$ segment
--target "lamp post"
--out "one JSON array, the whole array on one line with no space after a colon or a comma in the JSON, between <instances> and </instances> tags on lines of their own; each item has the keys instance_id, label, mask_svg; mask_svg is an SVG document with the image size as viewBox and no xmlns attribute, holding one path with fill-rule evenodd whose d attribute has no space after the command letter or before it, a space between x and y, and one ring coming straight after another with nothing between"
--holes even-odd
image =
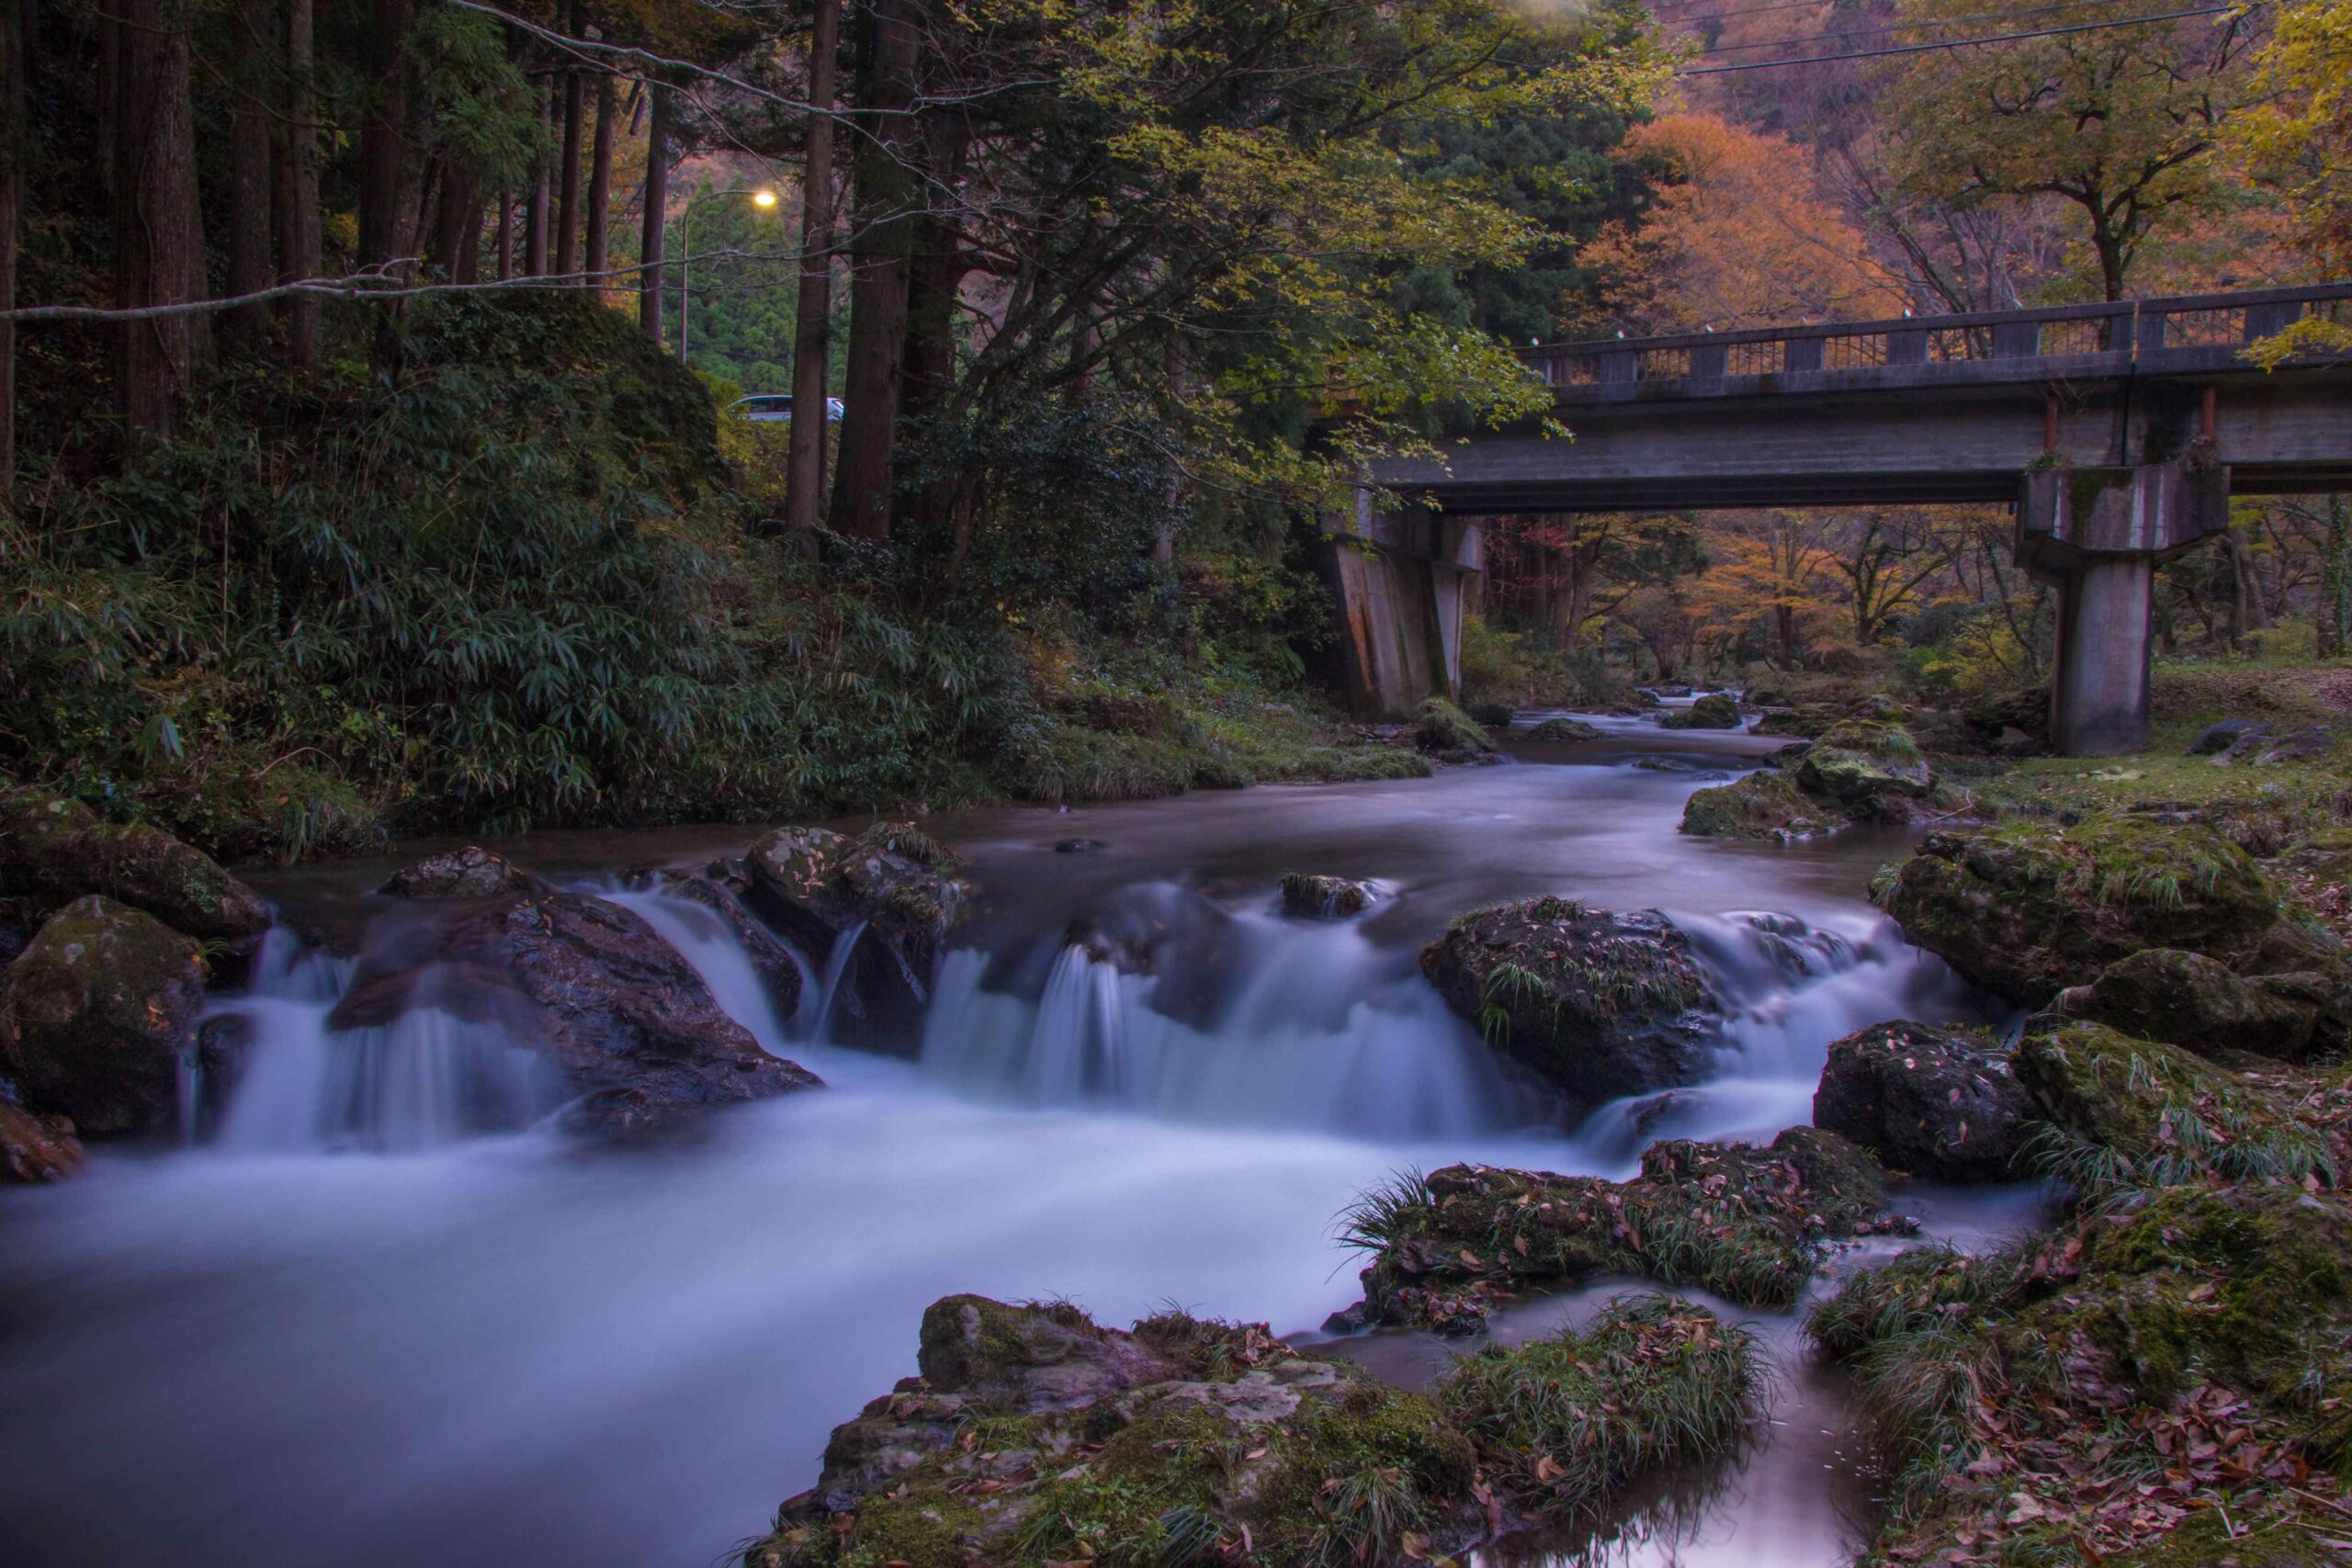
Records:
<instances>
[{"instance_id":1,"label":"lamp post","mask_svg":"<svg viewBox=\"0 0 2352 1568\"><path fill-rule=\"evenodd\" d=\"M690 301L691 235L691 217L694 207L699 201L722 196L749 196L755 206L763 209L775 207L778 199L775 192L768 188L732 187L723 190L707 191L689 198L682 212L680 268L681 288L679 324L678 359L682 367L688 364L688 322Z\"/></svg>"}]
</instances>

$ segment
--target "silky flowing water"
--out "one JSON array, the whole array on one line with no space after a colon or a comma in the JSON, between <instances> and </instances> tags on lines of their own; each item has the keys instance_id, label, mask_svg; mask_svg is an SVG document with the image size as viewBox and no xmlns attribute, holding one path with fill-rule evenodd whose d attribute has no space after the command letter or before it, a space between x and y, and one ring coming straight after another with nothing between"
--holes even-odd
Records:
<instances>
[{"instance_id":1,"label":"silky flowing water","mask_svg":"<svg viewBox=\"0 0 2352 1568\"><path fill-rule=\"evenodd\" d=\"M812 1483L828 1430L911 1370L922 1309L949 1292L1073 1300L1116 1325L1170 1302L1304 1337L1360 1292L1331 1220L1355 1193L1399 1168L1473 1160L1625 1176L1653 1137L1763 1135L1804 1120L1827 1042L1880 1019L1985 1017L1940 962L1908 950L1862 896L1871 868L1903 843L1868 832L1792 848L1694 841L1674 832L1686 795L1773 743L1614 721L1606 739L1419 782L1253 790L1074 812L996 807L925 824L970 860L979 907L939 966L922 1037L895 1055L829 1043L838 965L807 964L797 1016L780 1018L739 946L707 910L622 882L624 866L698 863L755 836L744 829L537 836L499 846L526 865L636 908L705 976L721 1004L765 1044L821 1074L830 1088L729 1111L675 1146L594 1149L533 1128L560 1093L512 1040L427 1008L389 1027L329 1037L322 1026L353 966L295 932L349 950L377 922L431 917L368 894L389 864L322 865L256 879L288 919L255 963L252 992L219 1002L249 1045L223 1111L178 1149L99 1152L81 1181L0 1195L0 1538L10 1563L705 1565L763 1529L776 1502ZM1510 1070L1417 978L1415 949L1464 908L1544 892L1669 912L1691 931L1735 1010L1710 1084L1570 1124L1550 1097ZM1610 1528L1507 1561L1827 1568L1849 1552L1870 1508L1842 1393L1779 1317L1763 1325L1781 1365L1773 1421L1742 1456L1633 1497ZM1377 878L1385 896L1358 921L1283 918L1275 885L1287 869ZM1912 1192L1902 1200L1935 1234L1967 1238L2019 1224L2030 1195ZM1424 1382L1451 1351L1422 1335L1382 1334L1343 1347L1385 1376ZM1152 975L1125 975L1068 943L1073 926L1159 943ZM1502 1314L1498 1337L1545 1331L1606 1295L1602 1283Z\"/></svg>"}]
</instances>

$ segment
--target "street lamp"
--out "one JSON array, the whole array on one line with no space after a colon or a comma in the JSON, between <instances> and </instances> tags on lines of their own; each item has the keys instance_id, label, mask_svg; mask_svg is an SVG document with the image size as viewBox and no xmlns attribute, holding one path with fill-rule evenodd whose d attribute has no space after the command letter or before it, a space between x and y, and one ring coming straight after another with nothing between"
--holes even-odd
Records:
<instances>
[{"instance_id":1,"label":"street lamp","mask_svg":"<svg viewBox=\"0 0 2352 1568\"><path fill-rule=\"evenodd\" d=\"M694 207L699 201L723 196L749 196L755 206L763 209L775 208L778 199L776 193L768 188L732 187L723 190L707 191L689 198L682 213L681 223L680 298L678 358L682 367L688 364L688 319L690 304L691 217Z\"/></svg>"}]
</instances>

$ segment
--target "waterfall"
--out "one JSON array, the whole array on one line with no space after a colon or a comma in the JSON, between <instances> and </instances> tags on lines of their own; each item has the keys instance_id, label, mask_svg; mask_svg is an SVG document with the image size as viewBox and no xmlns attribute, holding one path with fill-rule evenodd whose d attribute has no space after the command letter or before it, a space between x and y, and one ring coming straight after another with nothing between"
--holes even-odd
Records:
<instances>
[{"instance_id":1,"label":"waterfall","mask_svg":"<svg viewBox=\"0 0 2352 1568\"><path fill-rule=\"evenodd\" d=\"M813 1000L817 985L810 964L797 947L779 937L776 943L790 956L800 974L799 1000L793 1020L782 1019L772 988L752 962L740 939L718 912L692 900L654 890L624 891L601 887L587 890L638 915L702 976L720 1009L748 1031L769 1055L785 1055L787 1042L813 1035L818 1010Z\"/></svg>"},{"instance_id":2,"label":"waterfall","mask_svg":"<svg viewBox=\"0 0 2352 1568\"><path fill-rule=\"evenodd\" d=\"M330 1032L326 1020L355 977L356 962L304 947L281 926L266 936L247 993L213 1003L206 1017L227 1021L243 1041L216 1139L220 1147L243 1152L282 1152L337 1147L413 1152L482 1133L521 1129L556 1106L560 1091L536 1055L514 1043L496 1021L465 1017L435 1004L435 976L429 970L419 976L410 1006L390 1024Z\"/></svg>"}]
</instances>

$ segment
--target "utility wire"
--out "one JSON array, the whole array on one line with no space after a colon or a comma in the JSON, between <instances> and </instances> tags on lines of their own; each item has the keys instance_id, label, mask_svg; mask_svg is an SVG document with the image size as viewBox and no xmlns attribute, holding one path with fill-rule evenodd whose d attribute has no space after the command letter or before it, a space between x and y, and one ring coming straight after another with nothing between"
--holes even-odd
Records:
<instances>
[{"instance_id":1,"label":"utility wire","mask_svg":"<svg viewBox=\"0 0 2352 1568\"><path fill-rule=\"evenodd\" d=\"M1771 61L1745 62L1673 72L1677 78L1718 74L1785 66L1898 56L2073 34L2253 9L2253 5L2227 4L2161 14L1969 39Z\"/></svg>"},{"instance_id":2,"label":"utility wire","mask_svg":"<svg viewBox=\"0 0 2352 1568\"><path fill-rule=\"evenodd\" d=\"M2090 6L2112 6L2117 0L2059 0L2055 3L2010 11L1892 23L1883 26L1741 43L1721 44L1698 51L1696 59L1776 47L1824 43L1840 39L1879 36L1908 30L1922 30L2019 19L2059 12L2075 11Z\"/></svg>"}]
</instances>

